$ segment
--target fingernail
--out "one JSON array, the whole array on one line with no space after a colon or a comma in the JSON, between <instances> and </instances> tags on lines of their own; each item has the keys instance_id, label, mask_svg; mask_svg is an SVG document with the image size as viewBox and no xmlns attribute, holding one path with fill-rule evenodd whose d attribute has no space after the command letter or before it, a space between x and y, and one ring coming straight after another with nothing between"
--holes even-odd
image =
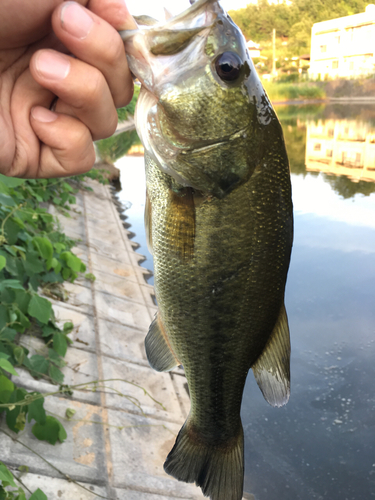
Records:
<instances>
[{"instance_id":1,"label":"fingernail","mask_svg":"<svg viewBox=\"0 0 375 500\"><path fill-rule=\"evenodd\" d=\"M46 50L39 53L36 60L36 69L43 77L54 80L61 80L65 78L68 74L70 69L70 63L68 58L61 55L55 52Z\"/></svg>"},{"instance_id":2,"label":"fingernail","mask_svg":"<svg viewBox=\"0 0 375 500\"><path fill-rule=\"evenodd\" d=\"M58 116L57 114L45 108L39 106L31 109L31 114L34 119L41 122L46 123L50 123L56 120Z\"/></svg>"},{"instance_id":3,"label":"fingernail","mask_svg":"<svg viewBox=\"0 0 375 500\"><path fill-rule=\"evenodd\" d=\"M90 31L93 24L93 20L85 11L80 5L75 2L66 2L61 10L61 24L63 29L76 38L83 39L87 36Z\"/></svg>"}]
</instances>

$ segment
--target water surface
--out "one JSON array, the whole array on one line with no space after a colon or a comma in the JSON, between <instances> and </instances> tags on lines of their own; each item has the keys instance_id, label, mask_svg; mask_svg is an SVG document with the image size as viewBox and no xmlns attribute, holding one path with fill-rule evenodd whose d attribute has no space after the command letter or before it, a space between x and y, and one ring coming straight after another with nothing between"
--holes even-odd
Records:
<instances>
[{"instance_id":1,"label":"water surface","mask_svg":"<svg viewBox=\"0 0 375 500\"><path fill-rule=\"evenodd\" d=\"M281 107L277 110L283 125L291 165L295 222L295 238L286 291L286 302L292 339L292 394L288 405L280 409L271 408L263 398L250 372L243 397L242 417L245 435L245 490L254 494L257 500L292 500L296 499L365 500L375 498L375 106ZM152 267L152 258L146 248L143 227L144 189L143 159L126 157L116 162L121 171L122 191L119 196L124 201L130 201L129 220L136 235L135 240L141 244L139 251L147 256L146 267Z\"/></svg>"}]
</instances>

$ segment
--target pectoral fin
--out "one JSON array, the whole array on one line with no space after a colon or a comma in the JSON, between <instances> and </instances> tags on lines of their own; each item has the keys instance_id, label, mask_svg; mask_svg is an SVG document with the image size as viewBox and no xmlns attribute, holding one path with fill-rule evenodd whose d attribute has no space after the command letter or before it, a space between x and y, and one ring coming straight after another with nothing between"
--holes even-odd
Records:
<instances>
[{"instance_id":1,"label":"pectoral fin","mask_svg":"<svg viewBox=\"0 0 375 500\"><path fill-rule=\"evenodd\" d=\"M165 227L166 234L170 234L171 250L177 257L186 262L190 261L194 255L195 233L195 211L194 196L191 188L185 188L176 193L171 189L169 193L169 202L167 212Z\"/></svg>"},{"instance_id":2,"label":"pectoral fin","mask_svg":"<svg viewBox=\"0 0 375 500\"><path fill-rule=\"evenodd\" d=\"M161 320L158 313L151 324L147 335L145 339L145 347L148 360L151 367L158 371L169 371L181 364L177 358L173 351Z\"/></svg>"},{"instance_id":3,"label":"pectoral fin","mask_svg":"<svg viewBox=\"0 0 375 500\"><path fill-rule=\"evenodd\" d=\"M284 304L281 309L277 322L264 350L252 367L257 382L267 402L273 406L281 406L287 403L290 393L290 340L287 316Z\"/></svg>"}]
</instances>

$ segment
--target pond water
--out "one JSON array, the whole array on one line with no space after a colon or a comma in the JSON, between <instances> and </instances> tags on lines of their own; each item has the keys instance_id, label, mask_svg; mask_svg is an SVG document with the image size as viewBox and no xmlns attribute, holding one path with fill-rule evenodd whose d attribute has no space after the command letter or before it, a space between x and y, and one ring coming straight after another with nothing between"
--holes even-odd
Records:
<instances>
[{"instance_id":1,"label":"pond water","mask_svg":"<svg viewBox=\"0 0 375 500\"><path fill-rule=\"evenodd\" d=\"M250 372L243 398L242 415L245 437L245 490L254 494L257 500L325 499L364 500L375 498L375 106L316 106L286 106L276 109L282 122L291 165L295 222L295 238L286 291L286 307L288 312L292 343L291 380L292 392L289 403L281 409L271 408L264 400ZM127 213L137 242L141 244L139 251L147 256L145 267L152 267L152 258L146 248L143 229L144 185L143 157L126 157L116 162L121 171L122 191L118 194L121 201L133 203Z\"/></svg>"}]
</instances>

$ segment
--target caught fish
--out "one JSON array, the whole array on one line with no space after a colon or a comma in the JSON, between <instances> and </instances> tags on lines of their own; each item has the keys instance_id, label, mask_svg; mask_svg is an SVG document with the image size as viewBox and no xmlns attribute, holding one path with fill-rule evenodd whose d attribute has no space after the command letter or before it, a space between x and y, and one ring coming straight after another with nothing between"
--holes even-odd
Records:
<instances>
[{"instance_id":1,"label":"caught fish","mask_svg":"<svg viewBox=\"0 0 375 500\"><path fill-rule=\"evenodd\" d=\"M147 192L145 222L148 242L154 258L155 290L159 310L144 341L150 366L159 371L167 371L183 364L189 387L192 408L164 464L164 471L181 481L194 482L213 500L241 500L243 492L244 462L244 440L240 414L242 396L247 374L251 367L266 400L273 406L282 406L288 401L290 389L290 342L284 295L293 237L291 190L288 161L280 124L257 75L247 49L244 37L217 0L198 0L182 13L161 24L148 21L147 26L131 32L122 32L131 71L142 83L136 111L136 127L145 149Z\"/></svg>"}]
</instances>

